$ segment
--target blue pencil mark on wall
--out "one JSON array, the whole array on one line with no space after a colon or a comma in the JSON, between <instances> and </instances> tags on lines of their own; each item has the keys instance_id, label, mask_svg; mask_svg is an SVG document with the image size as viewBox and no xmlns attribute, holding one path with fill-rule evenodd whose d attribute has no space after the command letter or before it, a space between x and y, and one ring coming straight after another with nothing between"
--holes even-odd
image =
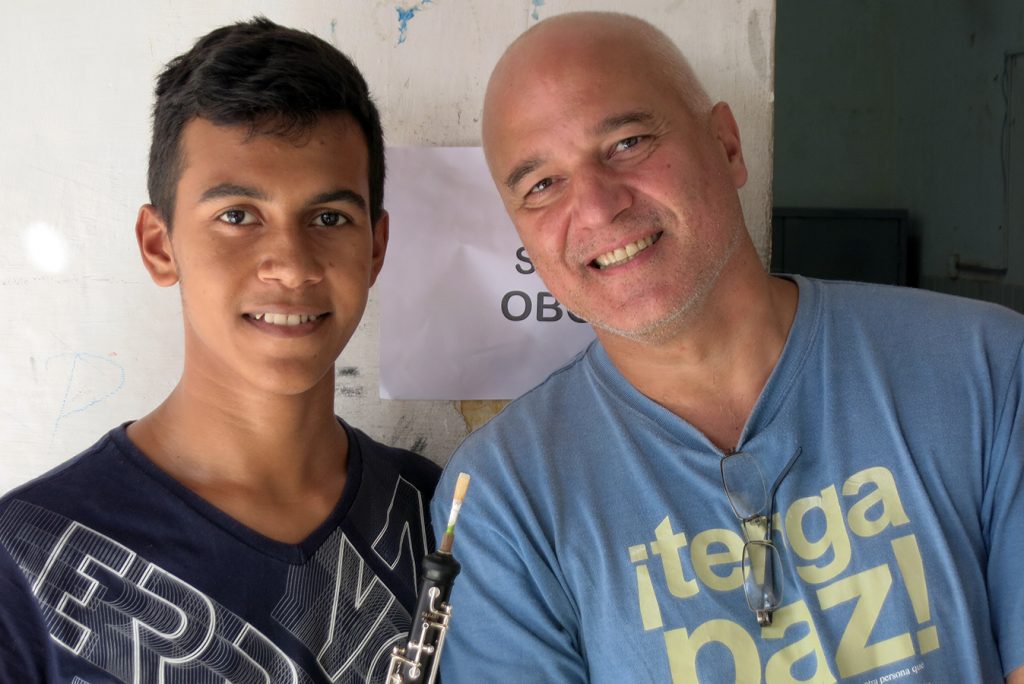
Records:
<instances>
[{"instance_id":1,"label":"blue pencil mark on wall","mask_svg":"<svg viewBox=\"0 0 1024 684\"><path fill-rule=\"evenodd\" d=\"M415 15L424 9L426 5L433 4L432 0L422 0L421 2L411 3L407 3L404 7L400 5L396 7L399 25L399 38L397 42L400 45L406 41L409 22L413 19Z\"/></svg>"},{"instance_id":2,"label":"blue pencil mark on wall","mask_svg":"<svg viewBox=\"0 0 1024 684\"><path fill-rule=\"evenodd\" d=\"M61 406L54 424L52 436L56 436L62 421L68 417L84 411L108 399L119 392L125 384L125 370L118 362L106 357L83 352L77 352L57 355L46 360L45 367L48 371L51 363L57 359L71 359L70 369Z\"/></svg>"},{"instance_id":3,"label":"blue pencil mark on wall","mask_svg":"<svg viewBox=\"0 0 1024 684\"><path fill-rule=\"evenodd\" d=\"M337 20L336 18L333 18L330 23L331 39L332 44L337 44L336 34Z\"/></svg>"},{"instance_id":4,"label":"blue pencil mark on wall","mask_svg":"<svg viewBox=\"0 0 1024 684\"><path fill-rule=\"evenodd\" d=\"M540 20L539 8L545 4L545 0L532 0L533 11L531 15L534 20Z\"/></svg>"}]
</instances>

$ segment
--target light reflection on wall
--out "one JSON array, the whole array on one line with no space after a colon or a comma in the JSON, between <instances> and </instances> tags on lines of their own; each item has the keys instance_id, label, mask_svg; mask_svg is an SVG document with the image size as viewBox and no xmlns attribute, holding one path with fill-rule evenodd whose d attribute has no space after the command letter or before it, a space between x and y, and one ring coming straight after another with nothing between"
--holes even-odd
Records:
<instances>
[{"instance_id":1,"label":"light reflection on wall","mask_svg":"<svg viewBox=\"0 0 1024 684\"><path fill-rule=\"evenodd\" d=\"M23 236L23 243L28 260L35 267L42 271L49 273L59 273L67 267L69 259L69 250L67 240L52 226L43 222L36 222L27 227Z\"/></svg>"}]
</instances>

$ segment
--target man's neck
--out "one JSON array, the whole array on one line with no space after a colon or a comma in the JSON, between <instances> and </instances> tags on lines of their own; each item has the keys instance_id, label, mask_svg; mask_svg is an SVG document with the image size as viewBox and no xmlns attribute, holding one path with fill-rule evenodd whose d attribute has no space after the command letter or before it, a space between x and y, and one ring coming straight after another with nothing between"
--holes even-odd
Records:
<instances>
[{"instance_id":1,"label":"man's neck","mask_svg":"<svg viewBox=\"0 0 1024 684\"><path fill-rule=\"evenodd\" d=\"M158 408L128 428L129 437L156 465L198 495L246 525L270 537L284 541L299 541L315 528L333 508L341 494L347 469L348 441L344 430L333 415L333 378L329 376L307 392L293 397L213 388L185 373L179 385Z\"/></svg>"},{"instance_id":2,"label":"man's neck","mask_svg":"<svg viewBox=\"0 0 1024 684\"><path fill-rule=\"evenodd\" d=\"M703 305L671 337L649 342L635 341L598 331L598 336L614 364L629 382L642 393L679 416L701 431L719 449L726 450L736 447L746 423L784 347L796 311L797 287L791 282L771 277L761 271L744 278L723 278Z\"/></svg>"}]
</instances>

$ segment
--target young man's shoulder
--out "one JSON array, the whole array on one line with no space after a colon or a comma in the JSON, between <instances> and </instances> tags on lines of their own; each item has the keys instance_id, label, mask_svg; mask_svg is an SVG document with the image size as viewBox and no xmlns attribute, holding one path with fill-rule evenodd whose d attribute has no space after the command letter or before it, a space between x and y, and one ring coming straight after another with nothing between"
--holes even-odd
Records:
<instances>
[{"instance_id":1,"label":"young man's shoulder","mask_svg":"<svg viewBox=\"0 0 1024 684\"><path fill-rule=\"evenodd\" d=\"M103 485L109 482L112 472L116 469L120 470L123 462L128 457L120 442L127 440L124 424L107 432L92 445L80 453L4 494L0 499L0 517L13 501L17 500L44 503L73 503L87 497L102 495Z\"/></svg>"},{"instance_id":2,"label":"young man's shoulder","mask_svg":"<svg viewBox=\"0 0 1024 684\"><path fill-rule=\"evenodd\" d=\"M88 448L46 472L16 487L0 497L0 510L11 499L55 498L75 498L96 493L97 484L110 481L116 468L118 477L126 476L124 466L146 467L126 433L127 423L110 430ZM393 471L409 479L432 485L440 476L440 466L427 458L412 451L387 445L375 440L358 428L348 426L364 458L369 460L374 468Z\"/></svg>"},{"instance_id":3,"label":"young man's shoulder","mask_svg":"<svg viewBox=\"0 0 1024 684\"><path fill-rule=\"evenodd\" d=\"M370 437L360 429L347 425L349 432L354 444L350 445L349 481L358 483L353 493L357 501L359 510L369 512L363 517L352 511L353 517L375 521L381 513L389 517L391 509L396 505L413 519L418 517L417 509L423 514L425 527L429 527L429 516L428 505L441 477L441 467L425 457L409 450L384 444Z\"/></svg>"},{"instance_id":4,"label":"young man's shoulder","mask_svg":"<svg viewBox=\"0 0 1024 684\"><path fill-rule=\"evenodd\" d=\"M12 557L0 545L0 638L0 682L55 682L57 668L55 652L42 614L25 577Z\"/></svg>"},{"instance_id":5,"label":"young man's shoulder","mask_svg":"<svg viewBox=\"0 0 1024 684\"><path fill-rule=\"evenodd\" d=\"M434 486L441 473L441 467L433 461L417 453L410 450L385 444L370 437L360 429L349 425L349 429L354 436L364 460L373 468L393 471L403 477Z\"/></svg>"}]
</instances>

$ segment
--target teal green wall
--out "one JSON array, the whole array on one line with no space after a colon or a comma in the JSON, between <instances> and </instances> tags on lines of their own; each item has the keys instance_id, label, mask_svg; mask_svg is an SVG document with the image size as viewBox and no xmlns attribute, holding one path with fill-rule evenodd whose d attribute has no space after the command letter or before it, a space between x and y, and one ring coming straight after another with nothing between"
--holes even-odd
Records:
<instances>
[{"instance_id":1,"label":"teal green wall","mask_svg":"<svg viewBox=\"0 0 1024 684\"><path fill-rule=\"evenodd\" d=\"M1024 311L1024 216L1019 210L1008 222L1004 210L1004 186L1000 150L1005 111L1002 78L1006 52L1024 52L1024 3L1020 0L779 0L777 7L774 190L774 206L861 208L904 208L910 212L921 286L996 300ZM1008 268L1002 277L960 271L951 279L953 254L964 261ZM1022 144L1017 150L1016 193L1024 194L1024 110L1014 134ZM1024 90L1024 72L1016 80Z\"/></svg>"}]
</instances>

